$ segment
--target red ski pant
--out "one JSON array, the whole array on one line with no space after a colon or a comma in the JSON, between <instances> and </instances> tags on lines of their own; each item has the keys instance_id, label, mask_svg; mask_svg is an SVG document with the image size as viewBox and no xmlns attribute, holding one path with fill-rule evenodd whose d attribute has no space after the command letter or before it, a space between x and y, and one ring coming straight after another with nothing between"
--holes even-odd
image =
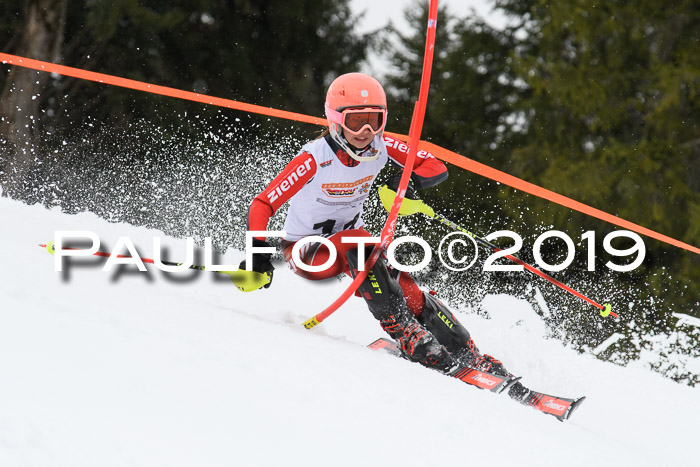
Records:
<instances>
[{"instance_id":1,"label":"red ski pant","mask_svg":"<svg viewBox=\"0 0 700 467\"><path fill-rule=\"evenodd\" d=\"M281 247L285 259L296 274L310 280L324 280L344 273L351 276L346 256L347 252L358 247L358 243L342 243L342 237L371 237L371 234L362 228L358 229L344 230L332 235L328 239L336 249L337 255L335 261L328 267L322 271L314 272L305 271L296 265L292 257L292 248L296 242L283 241ZM409 309L418 317L422 312L424 307L424 300L423 293L415 282L407 273L402 271L399 276L398 281ZM329 247L319 242L311 242L302 246L300 253L300 258L306 265L317 266L326 263L330 256Z\"/></svg>"}]
</instances>

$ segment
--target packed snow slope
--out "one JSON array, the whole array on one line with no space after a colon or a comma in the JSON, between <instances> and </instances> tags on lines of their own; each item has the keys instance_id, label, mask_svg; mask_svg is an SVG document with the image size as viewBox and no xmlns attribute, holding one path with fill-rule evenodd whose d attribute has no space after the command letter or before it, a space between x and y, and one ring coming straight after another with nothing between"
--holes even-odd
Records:
<instances>
[{"instance_id":1,"label":"packed snow slope","mask_svg":"<svg viewBox=\"0 0 700 467\"><path fill-rule=\"evenodd\" d=\"M327 321L308 332L300 323L329 304L348 284L347 279L315 284L299 279L284 267L277 268L271 289L242 294L221 275L194 271L166 274L152 267L144 274L132 266L103 273L104 259L69 260L66 273L54 272L54 258L37 245L52 240L56 230L92 230L108 252L121 236L129 236L144 257L152 257L152 239L161 232L107 222L89 213L70 215L0 197L0 466L8 466L303 466L328 465L663 466L698 466L696 450L700 412L700 390L680 385L637 366L623 368L576 353L555 341L543 339L544 327L530 306L509 296L488 296L485 305L492 319L457 312L481 349L498 357L531 388L565 397L588 396L571 420L562 422L496 394L479 390L406 361L364 348L382 333L360 299L354 297ZM162 238L169 260L185 257L184 240ZM231 250L218 259L220 264L237 264L244 254Z\"/></svg>"}]
</instances>

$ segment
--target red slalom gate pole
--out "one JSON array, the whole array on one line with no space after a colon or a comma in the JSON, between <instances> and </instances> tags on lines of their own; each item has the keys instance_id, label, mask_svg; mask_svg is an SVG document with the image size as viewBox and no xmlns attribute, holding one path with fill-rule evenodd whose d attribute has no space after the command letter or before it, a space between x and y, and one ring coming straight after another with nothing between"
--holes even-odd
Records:
<instances>
[{"instance_id":1,"label":"red slalom gate pole","mask_svg":"<svg viewBox=\"0 0 700 467\"><path fill-rule=\"evenodd\" d=\"M348 288L328 307L303 323L305 329L311 329L323 321L340 307L353 294L364 280L380 255L386 249L393 239L396 224L399 212L413 168L418 149L427 103L427 99L435 45L438 0L430 0L426 42L419 98L415 105L409 135L409 153L397 191L397 195L395 199L385 225L382 231L379 244L375 246L364 266L364 270L360 271Z\"/></svg>"}]
</instances>

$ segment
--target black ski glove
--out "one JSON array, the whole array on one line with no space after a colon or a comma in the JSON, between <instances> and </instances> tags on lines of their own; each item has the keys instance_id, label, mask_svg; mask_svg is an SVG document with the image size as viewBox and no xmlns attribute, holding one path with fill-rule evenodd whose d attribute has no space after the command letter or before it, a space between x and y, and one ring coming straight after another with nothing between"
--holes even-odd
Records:
<instances>
[{"instance_id":1,"label":"black ski glove","mask_svg":"<svg viewBox=\"0 0 700 467\"><path fill-rule=\"evenodd\" d=\"M254 253L252 256L252 270L259 273L269 273L270 277L270 282L263 286L263 288L269 288L271 284L274 268L271 261L272 253ZM271 247L268 243L253 237L252 242L253 247ZM239 264L239 270L247 270L245 259Z\"/></svg>"},{"instance_id":2,"label":"black ski glove","mask_svg":"<svg viewBox=\"0 0 700 467\"><path fill-rule=\"evenodd\" d=\"M421 199L419 194L412 179L409 179L409 182L407 186L406 193L404 197L410 199L415 199L413 200ZM387 187L393 191L397 192L400 180L403 174L403 171L399 171L390 178L387 182Z\"/></svg>"}]
</instances>

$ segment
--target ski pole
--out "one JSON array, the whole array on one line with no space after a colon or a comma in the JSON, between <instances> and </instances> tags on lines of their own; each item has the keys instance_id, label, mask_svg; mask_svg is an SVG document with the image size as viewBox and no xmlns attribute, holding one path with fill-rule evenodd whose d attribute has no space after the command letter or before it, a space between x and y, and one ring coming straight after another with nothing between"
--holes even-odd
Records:
<instances>
[{"instance_id":1,"label":"ski pole","mask_svg":"<svg viewBox=\"0 0 700 467\"><path fill-rule=\"evenodd\" d=\"M401 215L408 215L416 213L421 213L440 222L454 230L462 232L468 235L481 245L489 248L496 252L503 251L498 246L478 236L441 215L437 213L429 206L421 200L408 199L404 201L405 205L405 209L401 211ZM571 288L540 270L526 263L514 256L506 254L504 256L513 262L523 267L532 273L550 282L568 292L600 309L600 314L603 318L609 316L618 317L616 313L612 312L610 303L600 304ZM392 199L394 192L385 185L379 188L379 195L384 205L387 200Z\"/></svg>"},{"instance_id":2,"label":"ski pole","mask_svg":"<svg viewBox=\"0 0 700 467\"><path fill-rule=\"evenodd\" d=\"M249 292L261 288L272 281L271 273L261 273L253 271L241 270L234 271L214 271L228 276L237 288L244 292ZM48 242L48 244L40 244L39 246L46 249L51 254L55 254L54 242ZM202 271L206 271L205 266L193 264L188 266L188 269L192 269ZM173 262L161 260L160 263L169 266L180 266L184 263L177 262ZM113 255L106 252L98 251L91 254L95 256L108 257ZM154 259L138 257L138 259L144 263L155 264ZM75 251L80 250L77 248L63 247L62 250L71 250ZM132 256L124 255L116 255L117 258L133 258Z\"/></svg>"}]
</instances>

